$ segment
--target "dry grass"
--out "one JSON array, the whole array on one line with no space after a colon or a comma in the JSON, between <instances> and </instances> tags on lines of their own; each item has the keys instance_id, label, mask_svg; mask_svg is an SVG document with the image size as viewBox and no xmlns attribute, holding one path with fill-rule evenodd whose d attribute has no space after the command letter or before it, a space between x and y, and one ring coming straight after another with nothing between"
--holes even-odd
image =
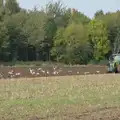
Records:
<instances>
[{"instance_id":1,"label":"dry grass","mask_svg":"<svg viewBox=\"0 0 120 120\"><path fill-rule=\"evenodd\" d=\"M76 113L82 113L85 109L94 108L99 108L109 106L107 107L119 106L120 104L120 75L88 75L90 76L85 76L57 77L41 78L29 79L25 79L1 80L0 83L0 120L28 120L33 117L37 116L42 119L46 119L57 116L56 120L60 119L61 120L62 120L63 113L65 114L73 112ZM33 120L37 120L37 118L33 118Z\"/></svg>"}]
</instances>

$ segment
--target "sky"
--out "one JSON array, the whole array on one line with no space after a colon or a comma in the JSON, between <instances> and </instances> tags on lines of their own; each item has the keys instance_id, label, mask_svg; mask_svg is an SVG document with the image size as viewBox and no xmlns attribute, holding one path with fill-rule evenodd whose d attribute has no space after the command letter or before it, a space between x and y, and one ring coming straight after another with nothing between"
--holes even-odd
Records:
<instances>
[{"instance_id":1,"label":"sky","mask_svg":"<svg viewBox=\"0 0 120 120\"><path fill-rule=\"evenodd\" d=\"M108 12L114 12L118 10L120 10L120 0L61 0L64 5L68 7L77 9L78 10L91 18L93 17L95 12L98 10L102 9L105 13ZM39 8L43 7L50 1L52 0L18 0L19 3L22 8L31 9L35 6L39 7ZM52 1L56 1L58 0L54 0Z\"/></svg>"}]
</instances>

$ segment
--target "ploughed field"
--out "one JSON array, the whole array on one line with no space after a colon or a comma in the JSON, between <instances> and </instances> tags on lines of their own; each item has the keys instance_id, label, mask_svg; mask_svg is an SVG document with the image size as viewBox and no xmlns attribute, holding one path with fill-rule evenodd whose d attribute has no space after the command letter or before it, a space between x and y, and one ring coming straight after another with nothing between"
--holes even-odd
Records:
<instances>
[{"instance_id":1,"label":"ploughed field","mask_svg":"<svg viewBox=\"0 0 120 120\"><path fill-rule=\"evenodd\" d=\"M102 74L98 74L96 75L65 76L55 77L49 77L31 78L6 79L8 80L1 79L0 82L0 120L120 120L120 75L118 74L108 74L110 75Z\"/></svg>"},{"instance_id":2,"label":"ploughed field","mask_svg":"<svg viewBox=\"0 0 120 120\"><path fill-rule=\"evenodd\" d=\"M44 67L6 67L4 66L0 67L0 78L18 78L22 77L23 78L28 77L26 78L41 77L57 76L62 76L77 75L81 75L96 74L103 74L107 72L107 70L106 66L94 65L80 65L82 66L72 67L66 67L60 66Z\"/></svg>"}]
</instances>

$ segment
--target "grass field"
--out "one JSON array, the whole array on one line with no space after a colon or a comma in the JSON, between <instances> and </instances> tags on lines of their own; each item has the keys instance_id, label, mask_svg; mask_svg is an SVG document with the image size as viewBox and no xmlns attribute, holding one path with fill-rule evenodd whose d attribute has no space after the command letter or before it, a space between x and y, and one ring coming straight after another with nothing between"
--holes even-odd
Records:
<instances>
[{"instance_id":1,"label":"grass field","mask_svg":"<svg viewBox=\"0 0 120 120\"><path fill-rule=\"evenodd\" d=\"M112 74L113 75L100 75L78 76L74 76L68 77L70 76L62 77L55 77L27 79L23 79L1 80L0 83L0 120L99 120L97 119L104 120L113 120L115 117L115 120L119 120L120 118L120 107L119 109L120 103L120 75L116 75Z\"/></svg>"}]
</instances>

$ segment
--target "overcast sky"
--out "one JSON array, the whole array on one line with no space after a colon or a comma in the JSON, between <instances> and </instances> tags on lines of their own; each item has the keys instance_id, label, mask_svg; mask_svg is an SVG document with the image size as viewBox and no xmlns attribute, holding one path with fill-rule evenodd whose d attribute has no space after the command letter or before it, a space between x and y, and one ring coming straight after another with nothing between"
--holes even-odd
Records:
<instances>
[{"instance_id":1,"label":"overcast sky","mask_svg":"<svg viewBox=\"0 0 120 120\"><path fill-rule=\"evenodd\" d=\"M67 7L74 8L78 9L80 11L86 15L90 17L93 17L94 13L98 10L101 9L105 12L109 12L107 11L113 12L117 10L120 10L120 0L62 0L62 1ZM27 9L31 9L36 5L40 7L44 7L46 3L47 5L47 3L52 0L18 0L20 4L20 6ZM54 0L52 1L56 1L58 0Z\"/></svg>"}]
</instances>

